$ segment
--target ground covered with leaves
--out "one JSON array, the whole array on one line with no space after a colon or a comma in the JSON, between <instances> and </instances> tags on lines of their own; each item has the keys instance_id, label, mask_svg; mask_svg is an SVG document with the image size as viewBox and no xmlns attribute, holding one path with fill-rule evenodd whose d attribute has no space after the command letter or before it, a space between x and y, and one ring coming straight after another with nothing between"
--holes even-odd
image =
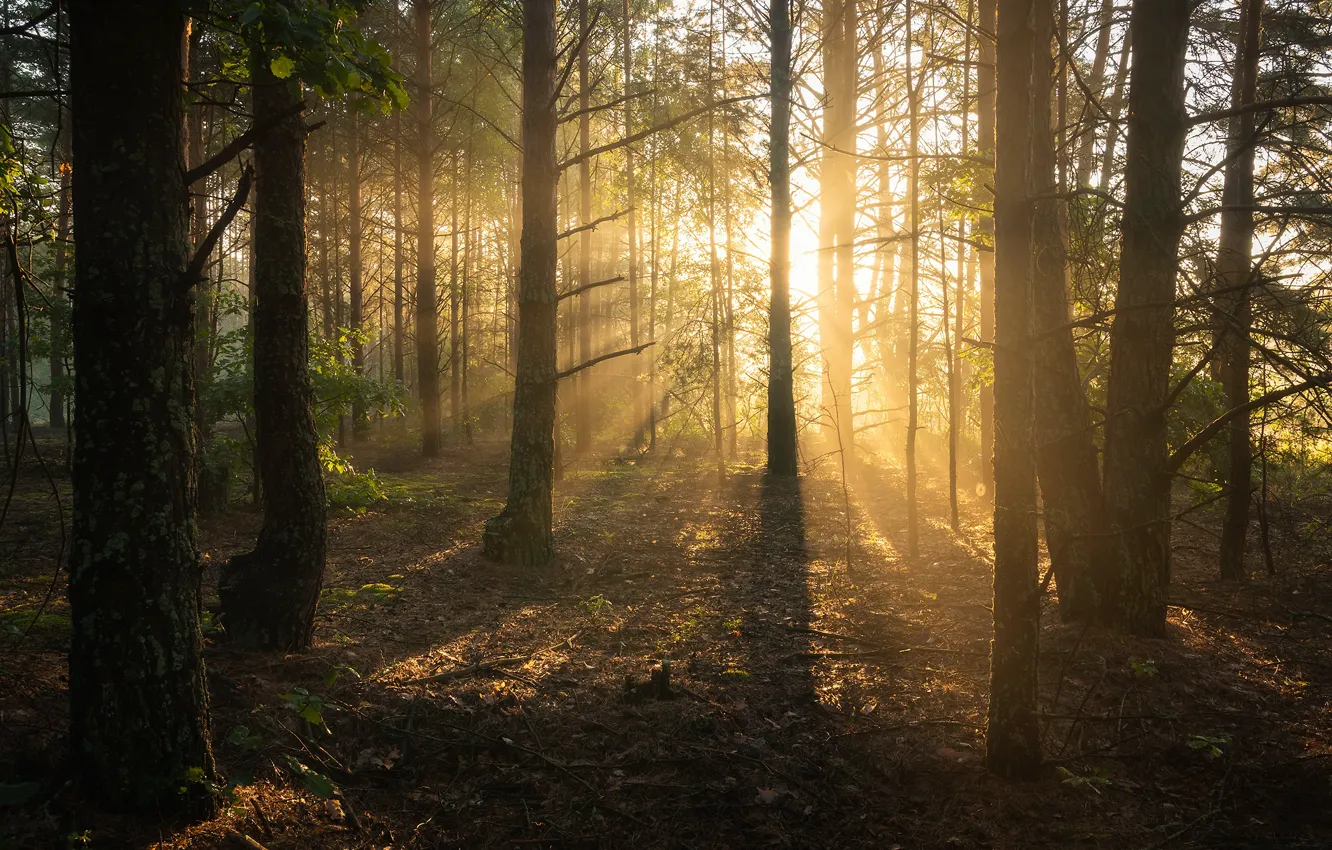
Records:
<instances>
[{"instance_id":1,"label":"ground covered with leaves","mask_svg":"<svg viewBox=\"0 0 1332 850\"><path fill-rule=\"evenodd\" d=\"M723 484L708 461L675 451L590 457L567 466L555 501L559 558L540 571L500 567L479 558L480 525L503 505L504 446L461 447L423 465L406 437L356 451L356 467L376 472L335 483L328 573L311 654L287 656L232 652L214 627L207 648L216 754L226 780L219 817L193 826L98 811L64 780L66 607L57 563L63 538L51 485L67 499L68 478L25 461L0 536L0 847L763 847L988 848L1325 847L1332 843L1332 665L1324 651L1332 634L1332 572L1322 531L1293 517L1273 527L1276 573L1239 586L1215 582L1213 519L1198 512L1176 530L1176 598L1168 639L1144 642L1058 622L1052 598L1046 606L1041 657L1043 729L1049 770L1039 782L1011 783L990 778L981 767L990 633L988 519L980 502L964 503L959 534L949 529L943 493L925 492L920 557L906 558L903 480L889 460L870 457L846 476L829 460L795 483L768 481L760 468L733 464ZM260 517L240 506L202 527L211 601L217 563L251 545Z\"/></svg>"}]
</instances>

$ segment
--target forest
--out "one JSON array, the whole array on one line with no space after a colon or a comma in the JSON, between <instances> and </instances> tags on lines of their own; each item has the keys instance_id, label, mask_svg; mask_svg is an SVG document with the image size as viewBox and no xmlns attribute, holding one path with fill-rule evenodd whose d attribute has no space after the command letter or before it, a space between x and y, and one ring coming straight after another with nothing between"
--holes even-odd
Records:
<instances>
[{"instance_id":1,"label":"forest","mask_svg":"<svg viewBox=\"0 0 1332 850\"><path fill-rule=\"evenodd\" d=\"M1332 644L1332 3L1308 0L0 0L0 848L792 848L1322 848L1332 846Z\"/></svg>"}]
</instances>

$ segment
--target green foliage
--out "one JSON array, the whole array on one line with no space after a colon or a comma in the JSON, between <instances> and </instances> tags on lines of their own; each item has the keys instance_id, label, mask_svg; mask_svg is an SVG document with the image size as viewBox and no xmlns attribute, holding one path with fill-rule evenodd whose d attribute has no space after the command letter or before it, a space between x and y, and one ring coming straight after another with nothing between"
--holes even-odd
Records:
<instances>
[{"instance_id":1,"label":"green foliage","mask_svg":"<svg viewBox=\"0 0 1332 850\"><path fill-rule=\"evenodd\" d=\"M612 607L612 603L603 594L598 594L580 601L579 605L584 611L590 619L595 620L599 619L603 612L607 611Z\"/></svg>"},{"instance_id":2,"label":"green foliage","mask_svg":"<svg viewBox=\"0 0 1332 850\"><path fill-rule=\"evenodd\" d=\"M1078 789L1088 790L1100 796L1104 789L1109 787L1113 784L1106 771L1099 768L1082 775L1077 774L1065 767L1059 766L1056 771L1063 777L1062 784Z\"/></svg>"},{"instance_id":3,"label":"green foliage","mask_svg":"<svg viewBox=\"0 0 1332 850\"><path fill-rule=\"evenodd\" d=\"M315 726L327 728L323 712L332 708L321 695L311 694L304 687L294 687L291 692L278 695L296 710L300 717Z\"/></svg>"},{"instance_id":4,"label":"green foliage","mask_svg":"<svg viewBox=\"0 0 1332 850\"><path fill-rule=\"evenodd\" d=\"M408 99L402 76L392 69L392 57L383 46L367 37L356 24L358 5L344 0L215 0L207 5L220 29L233 35L250 50L262 51L272 74L279 79L296 78L322 98L347 98L355 108L365 112L405 109ZM240 44L235 44L223 67L239 77L244 65Z\"/></svg>"},{"instance_id":5,"label":"green foliage","mask_svg":"<svg viewBox=\"0 0 1332 850\"><path fill-rule=\"evenodd\" d=\"M285 755L286 762L293 774L308 791L323 799L331 799L337 795L337 788L329 778L308 767L291 755Z\"/></svg>"},{"instance_id":6,"label":"green foliage","mask_svg":"<svg viewBox=\"0 0 1332 850\"><path fill-rule=\"evenodd\" d=\"M1150 678L1157 675L1159 671L1155 664L1155 660L1150 658L1145 660L1131 659L1130 664L1132 675L1139 678Z\"/></svg>"},{"instance_id":7,"label":"green foliage","mask_svg":"<svg viewBox=\"0 0 1332 850\"><path fill-rule=\"evenodd\" d=\"M1219 745L1229 743L1228 737L1210 735L1190 734L1186 743L1188 747L1196 752L1200 752L1210 759L1220 758L1224 754Z\"/></svg>"},{"instance_id":8,"label":"green foliage","mask_svg":"<svg viewBox=\"0 0 1332 850\"><path fill-rule=\"evenodd\" d=\"M228 743L246 750L254 750L259 748L263 742L262 736L256 733L252 733L247 726L239 725L232 728L227 737Z\"/></svg>"}]
</instances>

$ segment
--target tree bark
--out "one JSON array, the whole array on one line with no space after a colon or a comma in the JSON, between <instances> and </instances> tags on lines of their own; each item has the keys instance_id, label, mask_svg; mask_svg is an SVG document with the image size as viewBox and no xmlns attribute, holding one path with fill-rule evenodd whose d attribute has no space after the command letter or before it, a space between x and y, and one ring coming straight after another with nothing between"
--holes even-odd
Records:
<instances>
[{"instance_id":1,"label":"tree bark","mask_svg":"<svg viewBox=\"0 0 1332 850\"><path fill-rule=\"evenodd\" d=\"M978 150L981 156L993 158L995 151L996 95L995 65L996 0L978 0L978 23L977 114ZM980 382L979 394L980 410L981 490L985 498L994 499L993 449L995 437L994 424L994 388L992 380ZM985 344L995 341L995 254L980 251L980 290L979 294L980 338ZM994 216L982 213L978 218L979 240L993 244L995 232Z\"/></svg>"},{"instance_id":2,"label":"tree bark","mask_svg":"<svg viewBox=\"0 0 1332 850\"><path fill-rule=\"evenodd\" d=\"M995 402L994 621L986 761L989 771L1005 777L1031 777L1038 771L1041 758L1037 705L1037 673L1040 606L1034 441L1034 390L1032 260L1033 208L1028 192L1032 161L1032 136L1048 134L1048 123L1038 123L1033 114L1033 71L1035 53L1049 51L1049 41L1040 42L1033 31L1038 13L1032 0L1001 0L998 11L997 78L995 200L995 291L996 299Z\"/></svg>"},{"instance_id":3,"label":"tree bark","mask_svg":"<svg viewBox=\"0 0 1332 850\"><path fill-rule=\"evenodd\" d=\"M297 108L303 100L299 82L274 78L263 50L252 45L251 75L256 123L277 122L253 145L256 176L254 208L254 406L264 519L254 550L231 558L219 577L220 618L232 643L245 648L282 651L306 651L311 647L314 615L322 585L326 543L325 500L309 368L309 309L306 293L304 162L305 127Z\"/></svg>"},{"instance_id":4,"label":"tree bark","mask_svg":"<svg viewBox=\"0 0 1332 850\"><path fill-rule=\"evenodd\" d=\"M403 187L401 111L394 110L394 166L393 183L394 203L393 212L394 242L393 247L394 255L393 300L394 319L393 338L393 369L395 378L400 384L405 381L404 283L403 274Z\"/></svg>"},{"instance_id":5,"label":"tree bark","mask_svg":"<svg viewBox=\"0 0 1332 850\"><path fill-rule=\"evenodd\" d=\"M361 170L360 133L360 117L353 111L351 116L350 141L348 156L348 199L350 226L349 239L349 328L352 332L351 346L353 371L359 377L364 375L364 345L360 337L364 322L364 302L362 248L362 232L363 228L360 183ZM353 439L359 441L369 434L369 421L365 407L358 397L353 403L352 416Z\"/></svg>"},{"instance_id":6,"label":"tree bark","mask_svg":"<svg viewBox=\"0 0 1332 850\"><path fill-rule=\"evenodd\" d=\"M72 627L69 663L71 761L88 792L115 807L210 810L214 803L204 783L214 778L200 621L201 567L194 536L194 469L191 281L182 279L189 260L187 188L184 183L184 105L182 51L185 20L177 4L163 0L131 0L116 4L79 0L70 3L71 73L73 145L80 175L73 188L74 215L79 223L73 328L76 406L72 479L74 499L69 590Z\"/></svg>"},{"instance_id":7,"label":"tree bark","mask_svg":"<svg viewBox=\"0 0 1332 850\"><path fill-rule=\"evenodd\" d=\"M1097 534L1103 529L1104 511L1099 461L1088 403L1082 385L1072 331L1066 277L1068 262L1065 229L1061 220L1061 202L1050 197L1058 193L1054 133L1041 131L1052 126L1051 94L1055 64L1049 47L1053 38L1051 0L1034 0L1035 65L1032 77L1032 172L1028 191L1032 196L1048 198L1035 202L1033 226L1033 294L1035 307L1036 347L1035 436L1044 525L1049 553L1057 585L1060 614L1065 621L1084 620L1094 617L1097 605L1090 560Z\"/></svg>"},{"instance_id":8,"label":"tree bark","mask_svg":"<svg viewBox=\"0 0 1332 850\"><path fill-rule=\"evenodd\" d=\"M518 299L519 331L508 498L504 512L486 522L482 545L486 557L504 563L533 566L546 563L553 556L552 489L556 395L556 328L558 297L556 285L559 170L556 155L556 0L530 0L524 3L523 84L523 222Z\"/></svg>"},{"instance_id":9,"label":"tree bark","mask_svg":"<svg viewBox=\"0 0 1332 850\"><path fill-rule=\"evenodd\" d=\"M919 525L917 495L917 459L916 455L919 412L918 362L920 333L919 306L920 241L919 182L919 124L920 82L913 78L912 46L913 0L906 0L906 15L905 60L908 106L908 213L907 224L910 237L910 268L909 287L906 293L907 323L905 332L907 336L907 406L908 410L905 447L908 557L915 558L919 551Z\"/></svg>"},{"instance_id":10,"label":"tree bark","mask_svg":"<svg viewBox=\"0 0 1332 850\"><path fill-rule=\"evenodd\" d=\"M579 124L579 150L581 158L579 172L580 225L586 227L592 221L591 163L588 154L590 147L590 90L588 44L590 40L588 13L588 0L578 0L579 34L582 40L578 61L580 119ZM591 390L592 375L589 370L575 377L575 451L580 454L590 451L593 433ZM596 293L586 289L578 300L577 324L580 362L588 362L593 356L593 334L592 300ZM584 228L579 237L579 285L586 288L592 281L592 231Z\"/></svg>"},{"instance_id":11,"label":"tree bark","mask_svg":"<svg viewBox=\"0 0 1332 850\"><path fill-rule=\"evenodd\" d=\"M1173 308L1179 244L1184 225L1181 207L1181 166L1187 127L1184 98L1184 75L1191 3L1187 0L1134 0L1130 24L1134 47L1131 75L1125 199L1120 276L1111 335L1111 361L1107 395L1104 487L1111 544L1101 548L1106 555L1107 618L1118 628L1144 636L1162 636L1165 630L1166 595L1170 574L1170 478L1166 428L1167 398L1174 339Z\"/></svg>"},{"instance_id":12,"label":"tree bark","mask_svg":"<svg viewBox=\"0 0 1332 850\"><path fill-rule=\"evenodd\" d=\"M1250 336L1252 320L1251 290L1243 287L1254 282L1256 276L1253 261L1255 148L1253 142L1257 114L1248 111L1231 119L1228 160L1223 191L1223 208L1217 266L1217 288L1230 291L1221 304L1218 346L1222 362L1222 378L1226 409L1236 409L1249 402ZM1227 475L1228 492L1220 546L1220 574L1225 580L1246 578L1245 558L1252 491L1252 454L1249 415L1237 417L1228 428L1229 456ZM1232 99L1236 108L1255 103L1261 44L1263 0L1241 0L1241 14Z\"/></svg>"},{"instance_id":13,"label":"tree bark","mask_svg":"<svg viewBox=\"0 0 1332 850\"><path fill-rule=\"evenodd\" d=\"M414 100L417 125L418 205L417 228L417 282L416 331L419 393L423 412L423 455L436 458L441 450L441 427L434 217L434 180L432 118L432 0L413 0L416 35L416 96Z\"/></svg>"},{"instance_id":14,"label":"tree bark","mask_svg":"<svg viewBox=\"0 0 1332 850\"><path fill-rule=\"evenodd\" d=\"M768 472L773 475L794 476L798 471L797 428L794 401L790 291L790 241L792 217L790 187L790 124L792 29L789 0L771 0L770 5L770 89L772 122L770 130L771 232L769 343L770 368L769 373L767 423Z\"/></svg>"}]
</instances>

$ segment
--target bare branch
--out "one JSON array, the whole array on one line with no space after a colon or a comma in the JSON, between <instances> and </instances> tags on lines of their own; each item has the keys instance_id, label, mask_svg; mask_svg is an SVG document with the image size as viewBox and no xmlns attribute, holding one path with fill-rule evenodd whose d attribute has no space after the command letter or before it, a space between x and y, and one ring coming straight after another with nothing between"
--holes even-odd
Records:
<instances>
[{"instance_id":1,"label":"bare branch","mask_svg":"<svg viewBox=\"0 0 1332 850\"><path fill-rule=\"evenodd\" d=\"M640 353L648 347L655 345L655 340L634 347L613 352L596 357L581 364L559 372L555 376L557 380L572 376L603 361L625 355Z\"/></svg>"}]
</instances>

